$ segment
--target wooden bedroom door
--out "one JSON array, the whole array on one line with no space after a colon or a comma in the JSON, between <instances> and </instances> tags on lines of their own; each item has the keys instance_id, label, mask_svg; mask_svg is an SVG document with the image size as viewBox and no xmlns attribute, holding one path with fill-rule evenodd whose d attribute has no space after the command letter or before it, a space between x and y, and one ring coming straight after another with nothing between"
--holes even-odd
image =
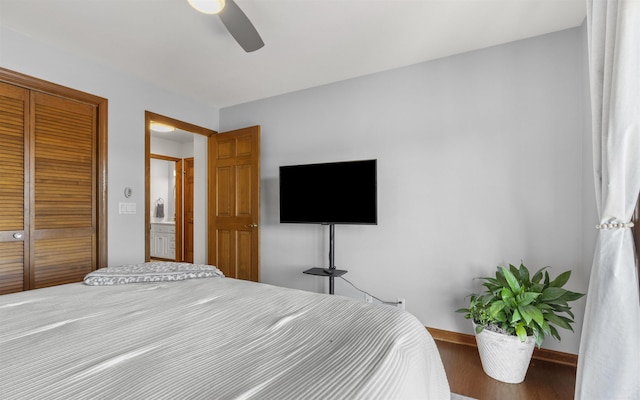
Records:
<instances>
[{"instance_id":1,"label":"wooden bedroom door","mask_svg":"<svg viewBox=\"0 0 640 400\"><path fill-rule=\"evenodd\" d=\"M255 281L259 281L260 170L260 126L256 126L212 135L209 140L209 175L210 183L209 198L214 200L209 202L210 227L209 232L209 263L217 266L227 277Z\"/></svg>"},{"instance_id":2,"label":"wooden bedroom door","mask_svg":"<svg viewBox=\"0 0 640 400\"><path fill-rule=\"evenodd\" d=\"M98 267L98 163L97 106L8 84L0 83L0 198L2 205L0 212L0 294L81 281L84 275Z\"/></svg>"}]
</instances>

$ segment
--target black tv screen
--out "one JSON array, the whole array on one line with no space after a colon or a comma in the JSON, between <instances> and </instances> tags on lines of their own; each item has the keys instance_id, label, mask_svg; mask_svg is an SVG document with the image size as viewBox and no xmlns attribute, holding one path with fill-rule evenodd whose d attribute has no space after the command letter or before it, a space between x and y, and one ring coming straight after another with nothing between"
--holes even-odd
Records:
<instances>
[{"instance_id":1,"label":"black tv screen","mask_svg":"<svg viewBox=\"0 0 640 400\"><path fill-rule=\"evenodd\" d=\"M280 185L280 222L285 223L351 224L377 224L377 160L363 160L314 164L281 166L279 171Z\"/></svg>"}]
</instances>

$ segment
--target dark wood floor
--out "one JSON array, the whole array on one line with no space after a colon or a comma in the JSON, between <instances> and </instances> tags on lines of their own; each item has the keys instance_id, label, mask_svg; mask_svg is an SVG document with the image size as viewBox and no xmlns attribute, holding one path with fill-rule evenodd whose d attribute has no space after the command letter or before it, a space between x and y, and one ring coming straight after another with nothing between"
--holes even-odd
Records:
<instances>
[{"instance_id":1,"label":"dark wood floor","mask_svg":"<svg viewBox=\"0 0 640 400\"><path fill-rule=\"evenodd\" d=\"M444 365L452 392L482 400L570 400L574 398L574 390L576 375L576 367L533 359L530 365L524 382L520 384L508 384L497 381L489 377L483 372L477 348L472 346L436 340L437 345Z\"/></svg>"}]
</instances>

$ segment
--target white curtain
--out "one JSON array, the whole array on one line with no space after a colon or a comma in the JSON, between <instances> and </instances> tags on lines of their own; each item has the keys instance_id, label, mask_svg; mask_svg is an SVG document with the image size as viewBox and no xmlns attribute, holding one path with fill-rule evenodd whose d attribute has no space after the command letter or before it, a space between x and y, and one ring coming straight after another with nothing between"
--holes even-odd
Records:
<instances>
[{"instance_id":1,"label":"white curtain","mask_svg":"<svg viewBox=\"0 0 640 400\"><path fill-rule=\"evenodd\" d=\"M640 0L587 0L587 20L589 55L596 197L600 223L599 232L589 286L580 347L576 386L576 399L589 400L640 399L640 300L632 230L628 228L640 190Z\"/></svg>"}]
</instances>

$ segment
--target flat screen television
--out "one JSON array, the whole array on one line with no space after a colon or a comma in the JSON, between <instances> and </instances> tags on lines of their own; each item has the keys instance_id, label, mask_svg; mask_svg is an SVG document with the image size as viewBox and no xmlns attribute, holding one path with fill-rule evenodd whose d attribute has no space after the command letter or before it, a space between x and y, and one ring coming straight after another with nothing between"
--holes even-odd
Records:
<instances>
[{"instance_id":1,"label":"flat screen television","mask_svg":"<svg viewBox=\"0 0 640 400\"><path fill-rule=\"evenodd\" d=\"M377 224L377 160L352 161L299 165L281 166L279 171L280 191L280 223L341 224Z\"/></svg>"}]
</instances>

